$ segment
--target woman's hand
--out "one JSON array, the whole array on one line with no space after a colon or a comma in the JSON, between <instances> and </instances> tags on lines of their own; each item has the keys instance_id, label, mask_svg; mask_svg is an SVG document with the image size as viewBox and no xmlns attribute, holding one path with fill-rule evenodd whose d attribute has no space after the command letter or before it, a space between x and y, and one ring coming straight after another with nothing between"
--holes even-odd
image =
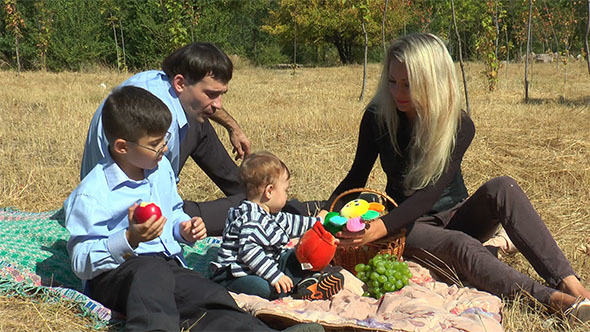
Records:
<instances>
[{"instance_id":1,"label":"woman's hand","mask_svg":"<svg viewBox=\"0 0 590 332\"><path fill-rule=\"evenodd\" d=\"M387 230L382 220L383 219L377 219L368 224L367 223L365 230L358 232L353 233L348 231L344 229L336 234L336 244L341 247L356 247L361 246L367 243L375 241L387 235Z\"/></svg>"}]
</instances>

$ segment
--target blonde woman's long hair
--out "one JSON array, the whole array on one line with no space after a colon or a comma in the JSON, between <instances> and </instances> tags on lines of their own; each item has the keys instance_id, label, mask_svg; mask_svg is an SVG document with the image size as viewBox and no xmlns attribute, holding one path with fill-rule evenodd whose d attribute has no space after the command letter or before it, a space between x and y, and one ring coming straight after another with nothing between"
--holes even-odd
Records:
<instances>
[{"instance_id":1,"label":"blonde woman's long hair","mask_svg":"<svg viewBox=\"0 0 590 332\"><path fill-rule=\"evenodd\" d=\"M398 39L389 47L377 91L371 102L376 108L380 125L388 131L396 152L401 154L396 135L400 119L388 85L389 70L393 59L405 64L407 69L411 100L417 112L409 148L409 160L404 179L405 191L408 195L437 181L449 165L451 154L454 148L461 117L461 96L454 63L444 43L437 37L431 34L420 33L408 35Z\"/></svg>"}]
</instances>

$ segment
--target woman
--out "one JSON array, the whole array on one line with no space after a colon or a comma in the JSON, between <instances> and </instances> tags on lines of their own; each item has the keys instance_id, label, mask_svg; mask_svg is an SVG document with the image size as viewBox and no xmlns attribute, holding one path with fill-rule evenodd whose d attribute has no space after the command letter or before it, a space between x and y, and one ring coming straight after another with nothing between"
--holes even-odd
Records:
<instances>
[{"instance_id":1,"label":"woman","mask_svg":"<svg viewBox=\"0 0 590 332\"><path fill-rule=\"evenodd\" d=\"M327 206L341 193L352 188L364 187L378 155L387 178L386 192L400 205L376 221L360 235L344 232L338 234L340 246L358 246L398 232L402 228L407 228L406 255L432 254L454 269L471 285L499 296L510 296L523 289L541 302L557 310L565 310L573 306L574 315L584 321L590 320L590 301L579 302L590 297L590 292L580 283L568 261L525 194L513 179L506 177L495 178L484 184L469 198L461 173L461 161L474 136L475 128L469 116L460 109L461 97L454 64L443 42L436 36L429 34L413 34L399 39L389 48L377 92L364 113L360 127L357 150L353 164L348 174L332 194ZM481 243L496 231L500 223L515 245L551 287L545 286L518 272L502 262Z\"/></svg>"}]
</instances>

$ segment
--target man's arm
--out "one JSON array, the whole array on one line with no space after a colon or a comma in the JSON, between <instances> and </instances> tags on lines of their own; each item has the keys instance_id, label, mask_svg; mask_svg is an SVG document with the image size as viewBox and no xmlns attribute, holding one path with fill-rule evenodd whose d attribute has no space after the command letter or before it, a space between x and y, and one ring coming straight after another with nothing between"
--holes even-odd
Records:
<instances>
[{"instance_id":1,"label":"man's arm","mask_svg":"<svg viewBox=\"0 0 590 332\"><path fill-rule=\"evenodd\" d=\"M235 159L237 160L244 157L250 153L250 148L251 144L250 141L241 128L237 122L225 109L221 108L216 110L215 113L209 118L217 123L223 126L228 132L233 149L232 153L236 153Z\"/></svg>"}]
</instances>

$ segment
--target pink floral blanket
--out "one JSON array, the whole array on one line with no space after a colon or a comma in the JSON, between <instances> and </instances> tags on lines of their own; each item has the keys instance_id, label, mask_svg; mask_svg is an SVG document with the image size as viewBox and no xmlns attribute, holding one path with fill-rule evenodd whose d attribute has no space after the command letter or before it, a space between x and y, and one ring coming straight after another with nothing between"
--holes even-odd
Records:
<instances>
[{"instance_id":1,"label":"pink floral blanket","mask_svg":"<svg viewBox=\"0 0 590 332\"><path fill-rule=\"evenodd\" d=\"M330 300L316 301L295 300L289 297L273 301L269 301L256 296L241 294L232 294L241 307L264 320L292 322L317 322L325 326L328 330L343 331L435 331L455 331L484 332L504 331L501 322L501 314L502 303L499 298L488 293L465 287L450 286L445 283L435 280L429 270L413 262L407 262L413 275L409 285L398 291L387 294L378 300L361 296L363 283L346 270L341 270L345 276L345 288Z\"/></svg>"}]
</instances>

